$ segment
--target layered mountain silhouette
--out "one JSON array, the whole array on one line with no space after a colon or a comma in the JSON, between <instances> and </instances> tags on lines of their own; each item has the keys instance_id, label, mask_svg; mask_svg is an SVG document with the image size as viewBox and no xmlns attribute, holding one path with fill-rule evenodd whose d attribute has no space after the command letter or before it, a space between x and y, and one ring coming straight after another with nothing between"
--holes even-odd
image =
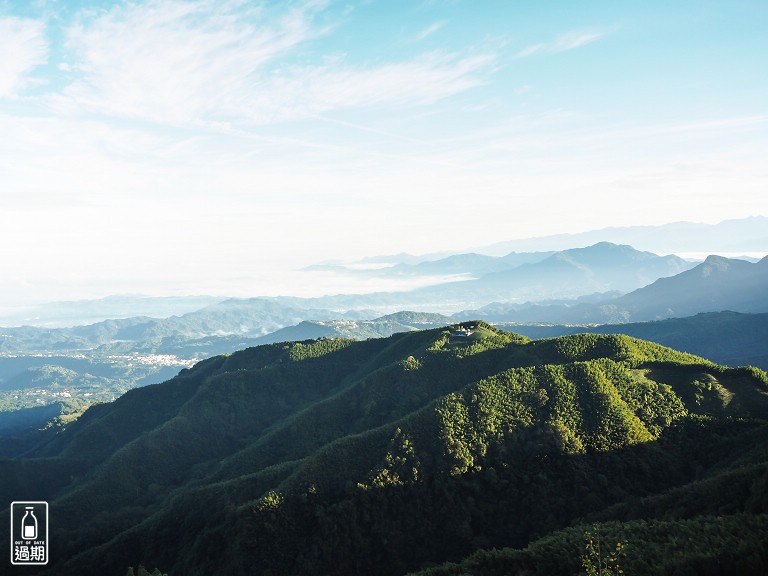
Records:
<instances>
[{"instance_id":1,"label":"layered mountain silhouette","mask_svg":"<svg viewBox=\"0 0 768 576\"><path fill-rule=\"evenodd\" d=\"M461 559L481 549L497 549L496 556L472 557L465 562L481 562L487 575L530 571L548 538L568 543L549 554L549 573L569 573L581 567L585 519L608 539L621 538L611 521L631 517L638 521L622 559L627 573L652 574L661 565L670 570L695 570L702 558L702 546L684 543L691 526L738 537L750 553L736 557L729 538L705 542L706 558L727 570L739 569L741 561L767 562L768 554L759 544L768 513L767 456L768 379L759 369L727 369L697 357L626 336L578 335L534 341L475 321L363 341L325 339L266 345L203 361L165 383L133 390L113 402L92 407L81 418L22 457L0 461L1 501L44 499L51 503L51 563L38 574L122 573L139 563L172 574L402 574ZM447 566L434 573L454 573Z\"/></svg>"},{"instance_id":2,"label":"layered mountain silhouette","mask_svg":"<svg viewBox=\"0 0 768 576\"><path fill-rule=\"evenodd\" d=\"M728 310L739 312L768 312L768 299L765 291L768 286L768 256L756 263L710 255L706 261L692 269L673 278L662 278L645 287L619 298L617 305L630 311L633 317L641 318L678 316L686 316L701 312ZM661 311L661 306L666 306L666 311Z\"/></svg>"},{"instance_id":3,"label":"layered mountain silhouette","mask_svg":"<svg viewBox=\"0 0 768 576\"><path fill-rule=\"evenodd\" d=\"M196 360L260 344L324 337L367 338L387 336L400 331L421 329L477 317L492 322L571 324L612 324L680 317L711 311L768 312L764 295L768 280L766 260L754 263L714 256L679 274L660 279L631 293L605 292L561 300L519 304L499 303L448 316L407 313L384 316L370 310L375 304L394 305L403 301L452 303L454 308L471 298L490 299L495 295L537 291L540 298L547 283L563 294L572 289L623 288L621 284L611 284L612 274L641 281L690 263L637 251L629 247L602 243L588 248L563 251L503 272L493 272L478 280L439 286L412 292L330 297L315 299L263 298L227 300L184 315L161 319L141 317L104 321L93 325L51 329L35 327L3 328L0 341L0 407L4 414L52 402L58 404L62 415L75 414L93 401L107 401L133 387L160 382ZM696 323L687 323L678 337L669 339L653 328L635 331L610 328L606 331L630 332L654 341L676 346L723 363L766 365L759 337L746 341L742 350L720 343L716 324L696 335ZM33 411L13 416L19 434L47 425L36 417L49 412ZM761 318L737 320L750 330L759 329ZM727 343L743 342L743 338L733 337ZM0 453L12 453L0 446Z\"/></svg>"},{"instance_id":4,"label":"layered mountain silhouette","mask_svg":"<svg viewBox=\"0 0 768 576\"><path fill-rule=\"evenodd\" d=\"M366 311L347 313L318 308L293 306L264 298L228 299L179 316L164 318L134 317L124 319L108 320L94 324L67 328L46 328L32 327L4 328L0 340L0 352L12 353L19 351L85 349L116 343L144 343L145 350L162 343L163 339L180 340L189 340L212 336L223 336L258 337L309 318L320 320L329 319L355 319L371 317Z\"/></svg>"},{"instance_id":5,"label":"layered mountain silhouette","mask_svg":"<svg viewBox=\"0 0 768 576\"><path fill-rule=\"evenodd\" d=\"M481 306L493 301L518 302L573 298L594 293L613 292L624 293L646 285L661 277L671 276L692 268L695 264L673 255L663 256L636 250L630 246L601 242L591 246L550 253L515 253L502 257L492 258L473 254L456 256L433 262L425 262L409 268L433 266L432 271L466 276L471 278L441 283L404 292L385 292L362 295L340 295L310 299L314 307L337 309L381 308L458 310L473 305ZM294 306L307 305L302 299L278 298L280 302ZM373 272L378 275L390 274L389 269Z\"/></svg>"},{"instance_id":6,"label":"layered mountain silhouette","mask_svg":"<svg viewBox=\"0 0 768 576\"><path fill-rule=\"evenodd\" d=\"M552 252L570 249L575 246L587 246L602 242L630 245L638 249L662 254L677 253L724 253L737 254L768 251L768 217L757 216L745 218L726 220L716 224L707 224L681 221L662 225L611 227L577 233L569 233L510 240L474 249L472 255L500 257L513 253L523 254ZM364 258L356 264L393 265L402 264L413 265L446 259L453 255L444 253L417 255L402 253ZM351 270L342 263L337 262L329 266L327 270Z\"/></svg>"},{"instance_id":7,"label":"layered mountain silhouette","mask_svg":"<svg viewBox=\"0 0 768 576\"><path fill-rule=\"evenodd\" d=\"M481 276L485 274L507 270L525 264L538 262L553 254L552 250L547 252L512 252L500 257L474 253L464 253L447 256L435 259L421 260L408 258L403 255L393 256L394 264L382 267L351 267L340 264L316 265L308 267L308 271L325 271L347 273L354 273L371 277L410 276L447 276L454 275Z\"/></svg>"},{"instance_id":8,"label":"layered mountain silhouette","mask_svg":"<svg viewBox=\"0 0 768 576\"><path fill-rule=\"evenodd\" d=\"M676 256L661 256L648 252L637 251L630 246L601 242L585 248L570 249L555 253L539 262L521 265L511 270L491 273L476 281L481 290L507 290L513 295L520 293L537 294L541 297L574 297L597 292L619 291L626 292L648 284L661 277L672 276L690 268L694 265ZM473 283L465 283L465 288L473 289Z\"/></svg>"},{"instance_id":9,"label":"layered mountain silhouette","mask_svg":"<svg viewBox=\"0 0 768 576\"><path fill-rule=\"evenodd\" d=\"M677 275L659 279L652 283L622 296L606 299L595 303L575 302L549 304L543 303L531 303L522 305L492 304L478 310L464 312L465 317L479 316L501 321L571 323L596 323L641 321L690 316L701 312L730 311L749 313L768 312L768 300L765 296L768 285L768 257L754 263L738 259L730 259L711 255L702 263Z\"/></svg>"},{"instance_id":10,"label":"layered mountain silhouette","mask_svg":"<svg viewBox=\"0 0 768 576\"><path fill-rule=\"evenodd\" d=\"M608 241L618 244L629 244L639 249L662 253L696 252L701 253L736 252L768 252L768 217L757 216L747 218L726 220L716 224L708 224L688 222L678 222L656 226L613 227L573 234L562 234L503 242L483 248L481 253L500 255L512 251L543 250L563 250L575 245L586 245L602 241Z\"/></svg>"},{"instance_id":11,"label":"layered mountain silhouette","mask_svg":"<svg viewBox=\"0 0 768 576\"><path fill-rule=\"evenodd\" d=\"M442 326L453 321L450 317L441 314L406 311L402 311L370 320L353 321L349 320L333 320L329 321L307 320L296 325L283 328L254 340L254 345L322 338L346 338L359 340L386 337L399 332L405 332Z\"/></svg>"},{"instance_id":12,"label":"layered mountain silhouette","mask_svg":"<svg viewBox=\"0 0 768 576\"><path fill-rule=\"evenodd\" d=\"M509 268L488 273L475 280L448 283L407 292L364 295L344 295L316 298L261 298L225 300L182 315L165 318L136 317L103 321L95 324L65 328L41 328L31 327L5 328L0 336L0 352L8 353L38 351L86 349L112 345L115 352L136 350L144 352L177 349L183 342L213 337L229 337L245 345L253 344L250 340L305 321L350 320L366 320L381 317L372 309L393 306L408 309L405 303L450 302L454 309L467 302L488 302L497 297L515 300L533 297L538 300L550 297L569 298L600 292L624 292L691 268L693 264L673 256L660 256L608 243L600 243L593 246L554 253L536 262L516 264ZM505 263L502 268L511 266L505 258L494 259ZM370 336L384 335L374 330Z\"/></svg>"}]
</instances>

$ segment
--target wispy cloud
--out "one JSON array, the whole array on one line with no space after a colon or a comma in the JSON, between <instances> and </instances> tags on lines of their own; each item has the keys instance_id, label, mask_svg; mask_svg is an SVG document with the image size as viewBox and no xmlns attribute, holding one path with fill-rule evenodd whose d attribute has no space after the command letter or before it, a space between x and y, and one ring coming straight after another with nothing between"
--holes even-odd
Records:
<instances>
[{"instance_id":1,"label":"wispy cloud","mask_svg":"<svg viewBox=\"0 0 768 576\"><path fill-rule=\"evenodd\" d=\"M560 52L572 50L586 45L597 40L604 35L600 33L571 33L559 37L551 47L551 50L555 52Z\"/></svg>"},{"instance_id":2,"label":"wispy cloud","mask_svg":"<svg viewBox=\"0 0 768 576\"><path fill-rule=\"evenodd\" d=\"M546 43L538 43L527 46L517 52L513 57L515 59L522 59L536 54L564 52L579 48L602 38L605 34L593 32L594 33L569 33L560 36L553 41Z\"/></svg>"},{"instance_id":3,"label":"wispy cloud","mask_svg":"<svg viewBox=\"0 0 768 576\"><path fill-rule=\"evenodd\" d=\"M244 122L261 123L305 118L339 109L394 105L425 105L484 83L494 56L435 52L411 56L406 60L357 67L347 63L343 55L332 57L316 52L312 62L301 62L296 56L308 44L325 36L334 26L319 22L326 4L313 1L275 15L237 2L155 0L147 4L128 4L92 18L83 18L68 31L68 47L74 61L66 63L75 78L58 103L76 109L83 108L108 115L179 124ZM439 21L422 32L425 37L444 24Z\"/></svg>"},{"instance_id":4,"label":"wispy cloud","mask_svg":"<svg viewBox=\"0 0 768 576\"><path fill-rule=\"evenodd\" d=\"M527 57L535 54L541 52L546 49L546 45L541 43L528 46L517 52L514 56L515 59L519 59Z\"/></svg>"},{"instance_id":5,"label":"wispy cloud","mask_svg":"<svg viewBox=\"0 0 768 576\"><path fill-rule=\"evenodd\" d=\"M213 116L226 117L244 106L243 97L250 90L258 90L263 69L280 55L324 31L311 25L312 7L308 5L288 11L276 20L261 18L258 10L243 8L240 3L186 2L157 0L144 5L131 4L113 9L105 15L82 20L68 31L68 46L76 61L69 63L77 78L66 90L65 95L70 102L107 114L183 123Z\"/></svg>"},{"instance_id":6,"label":"wispy cloud","mask_svg":"<svg viewBox=\"0 0 768 576\"><path fill-rule=\"evenodd\" d=\"M46 62L48 50L43 22L35 20L12 17L0 18L0 97L17 97L30 82L29 74L34 68Z\"/></svg>"},{"instance_id":7,"label":"wispy cloud","mask_svg":"<svg viewBox=\"0 0 768 576\"><path fill-rule=\"evenodd\" d=\"M259 110L271 110L274 119L286 119L311 116L341 109L389 106L428 105L482 84L495 59L492 55L462 56L450 53L432 52L415 58L407 62L384 64L372 68L362 69L339 66L320 66L293 69L283 76L272 79L263 93L254 96L252 109L253 121L263 120L259 116Z\"/></svg>"},{"instance_id":8,"label":"wispy cloud","mask_svg":"<svg viewBox=\"0 0 768 576\"><path fill-rule=\"evenodd\" d=\"M443 28L447 21L443 20L434 23L424 29L417 34L416 39L418 40L422 40L433 34L442 28Z\"/></svg>"}]
</instances>

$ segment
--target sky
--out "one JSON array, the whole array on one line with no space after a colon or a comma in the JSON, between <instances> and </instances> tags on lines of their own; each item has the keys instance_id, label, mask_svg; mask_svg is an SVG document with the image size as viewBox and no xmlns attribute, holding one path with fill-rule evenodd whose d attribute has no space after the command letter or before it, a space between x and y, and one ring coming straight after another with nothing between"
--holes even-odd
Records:
<instances>
[{"instance_id":1,"label":"sky","mask_svg":"<svg viewBox=\"0 0 768 576\"><path fill-rule=\"evenodd\" d=\"M766 71L768 4L764 0L680 1L335 0L277 1L218 0L74 1L0 1L0 305L134 293L157 295L206 294L237 296L341 292L343 287L307 280L289 271L318 262L401 252L418 253L467 249L512 239L617 226L691 221L708 223L768 213L768 75Z\"/></svg>"}]
</instances>

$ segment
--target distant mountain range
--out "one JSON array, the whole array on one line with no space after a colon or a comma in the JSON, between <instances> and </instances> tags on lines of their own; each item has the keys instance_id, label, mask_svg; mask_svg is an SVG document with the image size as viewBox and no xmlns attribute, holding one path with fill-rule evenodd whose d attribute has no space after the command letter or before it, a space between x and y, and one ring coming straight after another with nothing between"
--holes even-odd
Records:
<instances>
[{"instance_id":1,"label":"distant mountain range","mask_svg":"<svg viewBox=\"0 0 768 576\"><path fill-rule=\"evenodd\" d=\"M612 227L578 233L552 235L510 240L471 249L471 256L505 257L511 253L537 253L546 254L579 246L587 246L602 242L630 245L640 250L663 254L702 254L745 255L749 253L768 253L768 217L757 216L745 218L728 220L715 224L680 222L651 226ZM350 264L338 262L318 266L326 270L355 270L360 265L383 265L395 267L400 264L407 265L396 269L416 271L420 269L419 265L431 262L448 262L455 256L462 257L466 254L442 253L415 255L406 253L368 257ZM435 269L440 270L443 266L437 265ZM422 270L431 269L425 266Z\"/></svg>"},{"instance_id":2,"label":"distant mountain range","mask_svg":"<svg viewBox=\"0 0 768 576\"><path fill-rule=\"evenodd\" d=\"M768 253L768 217L756 217L724 221L715 225L685 222L654 226L609 228L576 234L566 234L508 241L462 253L437 253L418 256L406 254L370 257L353 264L334 263L312 266L309 270L320 270L385 279L416 278L446 285L411 291L320 297L311 302L306 299L277 298L279 303L300 308L326 308L336 312L365 309L376 310L369 317L405 309L419 309L445 313L482 306L494 301L518 302L577 297L596 292L612 291L627 292L643 286L658 278L679 273L687 265L672 259L653 262L646 254L645 261L638 260L639 253L669 254L696 254L700 260L709 254L748 259ZM210 296L155 297L136 295L118 295L96 300L57 302L20 309L0 308L0 326L67 327L142 316L158 319L184 315L228 299ZM634 247L636 254L624 254L636 260L630 264L615 253L613 263L605 260L609 244ZM452 280L477 280L460 288ZM529 281L544 290L526 289L523 283ZM621 268L625 274L611 274L611 267ZM602 256L604 265L601 271L599 261Z\"/></svg>"},{"instance_id":3,"label":"distant mountain range","mask_svg":"<svg viewBox=\"0 0 768 576\"><path fill-rule=\"evenodd\" d=\"M710 255L703 263L688 271L672 277L660 279L631 293L617 299L617 305L630 311L633 318L657 319L662 317L685 316L700 312L727 310L742 312L768 312L768 256L756 263ZM661 306L665 306L666 310L661 310Z\"/></svg>"},{"instance_id":4,"label":"distant mountain range","mask_svg":"<svg viewBox=\"0 0 768 576\"><path fill-rule=\"evenodd\" d=\"M369 320L336 320L326 321L310 320L304 321L295 326L286 327L254 340L255 345L323 338L347 338L359 340L386 337L396 333L433 328L452 322L450 317L439 314L404 311Z\"/></svg>"},{"instance_id":5,"label":"distant mountain range","mask_svg":"<svg viewBox=\"0 0 768 576\"><path fill-rule=\"evenodd\" d=\"M394 332L438 325L452 319L483 319L494 322L532 322L594 324L655 320L726 310L747 313L768 312L768 257L756 263L711 256L697 266L673 256L660 257L624 246L602 243L590 247L557 252L536 263L522 264L506 272L492 272L480 279L427 288L388 297L428 301L441 295L461 299L483 293L527 291L550 292L575 294L592 292L600 288L617 290L649 281L645 286L619 296L615 292L559 302L497 303L447 316L434 314L382 316L369 309L343 312L333 310L344 303L369 304L364 296L344 296L310 299L284 298L262 299L233 299L211 305L197 311L164 319L134 318L107 321L87 326L52 329L26 327L3 329L0 335L0 353L11 354L51 351L97 351L102 354L127 353L175 354L187 358L198 358L225 351L217 347L221 342L230 347L325 336L347 336L357 338L388 336Z\"/></svg>"},{"instance_id":6,"label":"distant mountain range","mask_svg":"<svg viewBox=\"0 0 768 576\"><path fill-rule=\"evenodd\" d=\"M164 318L135 317L113 320L108 320L89 325L66 328L52 328L24 327L0 329L0 353L40 351L55 349L92 349L117 343L117 349L127 349L121 343L142 343L144 351L159 344L165 339L196 339L213 336L237 336L256 337L265 335L285 326L295 324L307 318L319 319L357 319L369 317L371 313L364 311L343 313L309 306L300 308L268 299L254 298L250 299L228 299L182 315Z\"/></svg>"},{"instance_id":7,"label":"distant mountain range","mask_svg":"<svg viewBox=\"0 0 768 576\"><path fill-rule=\"evenodd\" d=\"M504 255L511 251L550 250L562 250L575 246L592 244L604 241L620 244L627 244L639 249L663 254L678 253L705 253L712 254L723 253L738 254L752 252L768 252L768 217L762 216L728 220L715 224L679 222L655 226L614 227L572 234L563 234L523 239L497 243L477 250L481 254L496 255Z\"/></svg>"},{"instance_id":8,"label":"distant mountain range","mask_svg":"<svg viewBox=\"0 0 768 576\"><path fill-rule=\"evenodd\" d=\"M55 328L67 317L75 324L77 318L99 317L111 311L115 314L106 321L88 324L79 330L70 326L49 333L53 340L80 337L88 345L99 345L111 340L152 340L170 336L203 337L215 334L259 336L306 319L371 319L386 313L409 309L446 313L483 306L495 301L520 302L565 298L571 299L594 293L615 292L624 293L646 285L659 278L675 275L694 266L692 262L673 256L659 256L624 246L603 242L588 247L552 252L516 253L497 258L475 254L458 255L435 261L401 265L382 271L365 272L372 274L406 275L423 274L436 277L461 276L466 281L452 281L408 291L303 298L283 297L223 300L205 297L167 299L127 296L115 297L94 301L56 303L28 311L23 315L7 317L5 321L27 319L38 327ZM182 314L160 314L156 317L128 313L131 309L160 311L185 310ZM23 342L23 331L14 330L13 337ZM6 337L5 347L14 346Z\"/></svg>"},{"instance_id":9,"label":"distant mountain range","mask_svg":"<svg viewBox=\"0 0 768 576\"><path fill-rule=\"evenodd\" d=\"M96 405L58 434L48 435L22 457L0 460L0 502L44 500L50 503L50 563L27 572L46 575L119 574L136 565L184 576L272 574L398 575L422 570L427 574L571 574L580 571L590 540L598 538L627 574L697 574L700 567L714 565L724 574L757 574L768 561L764 538L768 528L768 378L758 370L724 368L697 357L626 336L578 335L535 341L474 322L362 341L332 339L267 345L205 360L165 383L133 390L111 403ZM9 523L1 522L0 541L9 541Z\"/></svg>"},{"instance_id":10,"label":"distant mountain range","mask_svg":"<svg viewBox=\"0 0 768 576\"><path fill-rule=\"evenodd\" d=\"M390 266L382 267L352 267L341 264L334 264L314 265L305 269L309 271L327 271L345 273L354 273L371 277L410 276L448 276L452 275L473 276L478 276L494 272L504 271L525 264L538 262L553 254L553 250L544 252L511 252L502 256L492 256L474 253L466 253L447 256L432 260L422 260L401 255L392 258L403 259Z\"/></svg>"},{"instance_id":11,"label":"distant mountain range","mask_svg":"<svg viewBox=\"0 0 768 576\"><path fill-rule=\"evenodd\" d=\"M453 288L467 294L476 299L501 294L508 300L540 300L550 298L574 298L587 294L612 291L627 292L646 285L659 278L672 276L691 268L694 264L675 256L661 256L648 252L640 252L630 246L601 242L588 247L560 251L536 262L522 264L513 268L491 272L475 280L454 284ZM436 290L425 287L424 291Z\"/></svg>"},{"instance_id":12,"label":"distant mountain range","mask_svg":"<svg viewBox=\"0 0 768 576\"><path fill-rule=\"evenodd\" d=\"M382 310L423 309L444 313L452 313L464 308L480 306L494 301L513 302L539 301L550 299L574 298L598 292L627 292L643 286L661 277L672 276L692 267L696 264L673 255L663 256L636 250L630 246L601 242L591 246L548 253L510 254L504 257L494 258L472 254L450 257L433 262L402 266L358 273L377 275L396 274L398 270L427 269L434 273L450 274L463 276L463 280L444 282L404 292L386 292L353 296L342 295L308 299L317 307L345 310L365 307ZM277 301L296 306L306 306L307 300L280 297Z\"/></svg>"},{"instance_id":13,"label":"distant mountain range","mask_svg":"<svg viewBox=\"0 0 768 576\"><path fill-rule=\"evenodd\" d=\"M113 320L69 328L5 328L0 331L0 415L34 406L58 404L62 414L75 414L93 402L108 401L134 387L160 382L200 359L266 343L333 337L362 339L388 336L397 332L428 328L459 320L483 319L490 322L569 324L611 324L685 317L704 312L732 311L746 313L767 313L768 258L755 263L713 256L697 266L674 257L660 257L623 246L602 243L588 248L557 252L534 263L522 264L506 272L490 272L479 280L456 283L403 293L312 298L231 299L179 316L161 319L142 317ZM533 289L549 281L561 294L580 286L584 289L623 287L680 268L690 268L623 295L614 291L558 301L490 304L449 316L432 313L400 313L383 316L371 309L379 305L404 306L403 302L445 302L454 297L457 304L483 292L487 295ZM746 330L758 330L763 318L731 320L733 338L719 346L716 325L698 335L699 324L691 323L681 327L681 339L665 339L662 328L657 335L654 328L634 333L650 340L672 345L727 364L746 363L765 366L765 353L758 348L759 337L747 342L736 336L738 324ZM29 412L30 421L16 414L17 430L41 424L33 417L43 412ZM742 350L728 345L742 341ZM606 331L624 331L610 326Z\"/></svg>"},{"instance_id":14,"label":"distant mountain range","mask_svg":"<svg viewBox=\"0 0 768 576\"><path fill-rule=\"evenodd\" d=\"M418 309L452 314L461 309L478 308L493 302L537 302L554 299L570 299L601 292L628 292L644 286L661 277L672 276L693 266L696 262L636 249L647 245L646 239L671 237L685 230L683 248L700 254L708 251L707 247L744 245L745 251L768 252L765 230L768 226L768 217L755 217L712 225L680 223L665 226L609 229L576 235L566 235L534 239L513 245L531 251L505 250L503 254L470 253L416 257L398 255L384 268L359 268L336 264L315 266L310 269L368 276L372 279L415 277L431 281L432 285L416 290L302 298L279 297L271 299L285 306L303 309L328 309L336 313L368 309L367 318L404 309ZM0 326L70 327L106 320L125 319L143 316L155 319L183 316L227 299L219 297L154 297L124 295L95 300L52 303L0 315ZM629 241L624 244L609 242L605 238ZM386 261L388 256L365 260ZM583 248L571 248L581 243L588 244ZM544 245L559 248L541 250ZM235 332L230 325L224 331Z\"/></svg>"},{"instance_id":15,"label":"distant mountain range","mask_svg":"<svg viewBox=\"0 0 768 576\"><path fill-rule=\"evenodd\" d=\"M461 313L456 317L473 318L491 318L495 321L571 323L577 324L657 320L666 318L690 316L702 312L710 312L726 310L748 313L768 312L768 257L754 263L711 255L702 263L691 269L671 277L661 278L644 287L624 295L595 302L539 303L528 303L521 305L499 303L488 305L480 309Z\"/></svg>"}]
</instances>

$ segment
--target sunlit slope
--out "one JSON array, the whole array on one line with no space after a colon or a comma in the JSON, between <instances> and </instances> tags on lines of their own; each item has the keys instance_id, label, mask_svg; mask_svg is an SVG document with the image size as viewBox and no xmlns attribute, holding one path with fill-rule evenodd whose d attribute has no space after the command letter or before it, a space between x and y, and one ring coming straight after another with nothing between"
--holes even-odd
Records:
<instances>
[{"instance_id":1,"label":"sunlit slope","mask_svg":"<svg viewBox=\"0 0 768 576\"><path fill-rule=\"evenodd\" d=\"M360 342L332 339L262 346L203 362L164 384L135 390L113 403L97 407L28 459L2 463L8 499L23 479L52 503L52 529L56 531L57 561L51 574L81 573L94 565L109 567L117 574L140 561L174 574L327 573L401 574L429 562L456 560L483 546L524 546L530 539L627 500L679 487L716 471L713 448L730 434L761 434L768 390L764 374L754 369L725 369L697 357L625 336L578 335L534 341L475 322ZM749 453L738 444L728 454L742 453L746 463L761 462L762 455ZM57 470L55 483L47 479L46 470ZM700 454L697 464L681 465Z\"/></svg>"}]
</instances>

